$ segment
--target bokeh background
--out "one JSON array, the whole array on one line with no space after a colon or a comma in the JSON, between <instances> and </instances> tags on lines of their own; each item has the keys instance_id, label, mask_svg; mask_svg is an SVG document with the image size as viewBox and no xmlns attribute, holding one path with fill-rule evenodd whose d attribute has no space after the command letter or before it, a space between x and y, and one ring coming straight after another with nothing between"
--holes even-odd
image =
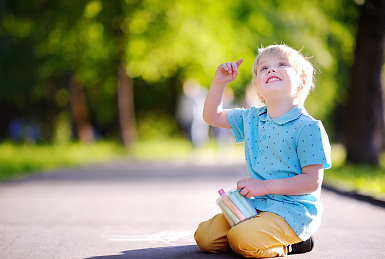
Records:
<instances>
[{"instance_id":1,"label":"bokeh background","mask_svg":"<svg viewBox=\"0 0 385 259\"><path fill-rule=\"evenodd\" d=\"M3 158L2 175L14 175L20 172L39 170L48 164L49 169L57 164L76 164L109 158L117 154L132 157L144 156L150 158L169 156L179 160L181 154L194 153L198 149L220 150L233 145L228 133L201 124L201 109L205 95L218 64L243 58L246 62L241 66L239 78L227 88L225 107L247 107L254 104L256 99L250 86L251 80L251 66L259 47L282 42L301 51L316 67L316 87L304 105L311 115L323 121L332 143L336 168L344 167L337 174L357 168L348 164L367 164L377 177L384 175L382 154L384 137L382 93L384 71L385 0L266 1L198 0L63 0L59 1L37 0L0 0L0 147ZM65 162L55 162L58 157ZM369 170L359 169L359 174Z\"/></svg>"}]
</instances>

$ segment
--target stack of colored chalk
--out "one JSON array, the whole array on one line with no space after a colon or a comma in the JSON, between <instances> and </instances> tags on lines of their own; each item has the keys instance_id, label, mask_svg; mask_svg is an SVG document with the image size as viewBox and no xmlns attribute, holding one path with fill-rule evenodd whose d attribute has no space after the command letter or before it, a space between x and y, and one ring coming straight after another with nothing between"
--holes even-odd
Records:
<instances>
[{"instance_id":1,"label":"stack of colored chalk","mask_svg":"<svg viewBox=\"0 0 385 259\"><path fill-rule=\"evenodd\" d=\"M226 219L231 227L241 222L254 217L258 214L252 203L250 199L240 194L240 190L235 189L231 190L226 193L223 189L222 189L217 192L220 194L220 198L217 199L216 203L220 208Z\"/></svg>"}]
</instances>

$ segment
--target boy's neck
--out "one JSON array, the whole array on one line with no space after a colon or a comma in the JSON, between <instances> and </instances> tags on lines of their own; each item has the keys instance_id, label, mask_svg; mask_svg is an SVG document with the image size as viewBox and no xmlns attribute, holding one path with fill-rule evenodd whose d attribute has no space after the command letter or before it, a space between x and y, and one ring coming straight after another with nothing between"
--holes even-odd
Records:
<instances>
[{"instance_id":1,"label":"boy's neck","mask_svg":"<svg viewBox=\"0 0 385 259\"><path fill-rule=\"evenodd\" d=\"M268 103L267 101L266 104L267 110L270 117L270 118L274 119L279 117L285 114L295 107L299 104L299 102L294 100L286 100L288 101L276 103L272 102Z\"/></svg>"}]
</instances>

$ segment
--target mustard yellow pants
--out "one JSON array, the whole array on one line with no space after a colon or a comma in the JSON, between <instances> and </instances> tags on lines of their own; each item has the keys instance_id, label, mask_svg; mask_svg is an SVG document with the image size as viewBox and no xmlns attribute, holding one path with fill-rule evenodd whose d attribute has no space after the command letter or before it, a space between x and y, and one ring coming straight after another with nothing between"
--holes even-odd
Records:
<instances>
[{"instance_id":1,"label":"mustard yellow pants","mask_svg":"<svg viewBox=\"0 0 385 259\"><path fill-rule=\"evenodd\" d=\"M259 212L258 216L243 222L231 228L222 213L215 216L207 221L200 223L195 233L194 237L199 248L204 252L219 253L228 251L230 248L236 253L248 258L259 258L274 257L278 256L282 257L288 254L287 245L302 242L284 219L280 216L274 213L268 212Z\"/></svg>"}]
</instances>

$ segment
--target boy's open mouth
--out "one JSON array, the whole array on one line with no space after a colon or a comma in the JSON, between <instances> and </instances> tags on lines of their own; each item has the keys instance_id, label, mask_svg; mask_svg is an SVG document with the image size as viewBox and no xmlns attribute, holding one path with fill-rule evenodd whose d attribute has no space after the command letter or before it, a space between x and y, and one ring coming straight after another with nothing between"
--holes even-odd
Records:
<instances>
[{"instance_id":1,"label":"boy's open mouth","mask_svg":"<svg viewBox=\"0 0 385 259\"><path fill-rule=\"evenodd\" d=\"M266 84L277 81L281 81L281 79L275 76L271 76L273 77L269 77L266 82Z\"/></svg>"}]
</instances>

